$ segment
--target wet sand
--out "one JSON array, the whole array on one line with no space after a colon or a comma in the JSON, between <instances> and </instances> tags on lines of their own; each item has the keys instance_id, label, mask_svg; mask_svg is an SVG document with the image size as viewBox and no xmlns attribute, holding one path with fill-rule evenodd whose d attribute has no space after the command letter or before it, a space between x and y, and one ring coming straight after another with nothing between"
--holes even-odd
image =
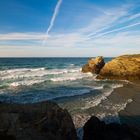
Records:
<instances>
[{"instance_id":1,"label":"wet sand","mask_svg":"<svg viewBox=\"0 0 140 140\"><path fill-rule=\"evenodd\" d=\"M137 82L133 83L129 83L124 85L124 87L116 89L114 91L109 98L111 98L111 100L119 101L120 100L128 99L132 99L130 103L127 104L125 109L120 111L119 114L120 122L123 123L133 126L137 128L140 128L140 82Z\"/></svg>"}]
</instances>

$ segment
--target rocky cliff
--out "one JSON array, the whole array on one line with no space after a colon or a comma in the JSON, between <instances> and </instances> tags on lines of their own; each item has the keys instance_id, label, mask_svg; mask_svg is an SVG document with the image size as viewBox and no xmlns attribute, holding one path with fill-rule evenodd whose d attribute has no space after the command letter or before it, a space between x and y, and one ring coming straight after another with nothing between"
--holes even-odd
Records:
<instances>
[{"instance_id":1,"label":"rocky cliff","mask_svg":"<svg viewBox=\"0 0 140 140\"><path fill-rule=\"evenodd\" d=\"M41 103L20 105L18 104L10 104L0 103L0 140L77 140L76 131L73 123L71 117L67 111L62 109L57 105L54 103L46 101Z\"/></svg>"},{"instance_id":2,"label":"rocky cliff","mask_svg":"<svg viewBox=\"0 0 140 140\"><path fill-rule=\"evenodd\" d=\"M86 69L84 65L82 71L85 72L90 72L94 73L98 74L97 78L100 79L111 79L128 80L132 81L135 80L140 80L140 54L135 54L137 55L125 55L117 57L112 60L104 65L101 66L103 67L99 67L98 73L97 73L92 69L96 69L95 66L90 65L90 69L89 70L87 66L89 66L89 61L88 64L86 64ZM102 61L103 63L103 60Z\"/></svg>"},{"instance_id":3,"label":"rocky cliff","mask_svg":"<svg viewBox=\"0 0 140 140\"><path fill-rule=\"evenodd\" d=\"M82 68L82 72L86 73L87 72L96 73L94 74L99 74L100 71L105 64L104 60L102 56L99 56L94 59L94 58L89 59L88 63L83 66Z\"/></svg>"},{"instance_id":4,"label":"rocky cliff","mask_svg":"<svg viewBox=\"0 0 140 140\"><path fill-rule=\"evenodd\" d=\"M134 80L140 80L140 55L122 55L124 56L120 56L105 64L105 65L101 70L99 76L96 78L106 79L104 78L109 79L116 79L129 80L133 81Z\"/></svg>"}]
</instances>

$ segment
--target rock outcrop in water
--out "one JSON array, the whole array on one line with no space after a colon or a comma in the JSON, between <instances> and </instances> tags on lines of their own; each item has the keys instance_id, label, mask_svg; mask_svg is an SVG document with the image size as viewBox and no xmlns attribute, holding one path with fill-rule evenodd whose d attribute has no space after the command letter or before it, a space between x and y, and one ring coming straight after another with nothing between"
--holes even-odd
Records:
<instances>
[{"instance_id":1,"label":"rock outcrop in water","mask_svg":"<svg viewBox=\"0 0 140 140\"><path fill-rule=\"evenodd\" d=\"M96 73L94 74L99 74L100 71L105 64L104 60L102 56L98 56L100 57L96 57L94 60L93 58L89 60L87 64L85 64L82 68L82 72L86 73L87 72Z\"/></svg>"},{"instance_id":2,"label":"rock outcrop in water","mask_svg":"<svg viewBox=\"0 0 140 140\"><path fill-rule=\"evenodd\" d=\"M107 78L105 79L114 79L129 80L131 81L136 80L140 80L140 55L122 55L124 56L120 56L105 64L105 65L101 70L99 76L97 78L103 79Z\"/></svg>"},{"instance_id":3,"label":"rock outcrop in water","mask_svg":"<svg viewBox=\"0 0 140 140\"><path fill-rule=\"evenodd\" d=\"M57 105L54 103L50 102L45 102L33 104L27 104L23 105L15 104L10 104L0 103L0 140L77 140L77 137L75 128L73 123L71 117L67 111L62 109Z\"/></svg>"},{"instance_id":4,"label":"rock outcrop in water","mask_svg":"<svg viewBox=\"0 0 140 140\"><path fill-rule=\"evenodd\" d=\"M91 60L87 63L89 64L84 65L82 69L82 72L90 72L98 74L97 78L100 79L111 79L128 80L132 81L135 80L140 80L140 54L136 54L138 55L125 55L117 57L112 60L104 65L103 63L104 61L102 57L101 58L102 58L99 64L101 64L99 68L95 65L90 62L93 62L94 64L94 59L93 61ZM97 57L95 60L98 58L100 58L101 57Z\"/></svg>"},{"instance_id":5,"label":"rock outcrop in water","mask_svg":"<svg viewBox=\"0 0 140 140\"><path fill-rule=\"evenodd\" d=\"M84 126L84 133L83 140L139 140L140 138L140 137L139 133L136 133L138 130L134 132L132 128L126 125L122 125L115 123L106 124L102 121L100 121L96 116L95 118L94 116L90 118Z\"/></svg>"}]
</instances>

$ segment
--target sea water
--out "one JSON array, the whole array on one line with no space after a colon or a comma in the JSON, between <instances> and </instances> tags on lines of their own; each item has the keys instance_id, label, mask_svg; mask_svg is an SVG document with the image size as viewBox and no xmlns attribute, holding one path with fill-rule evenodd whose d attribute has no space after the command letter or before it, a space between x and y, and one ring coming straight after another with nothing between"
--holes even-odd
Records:
<instances>
[{"instance_id":1,"label":"sea water","mask_svg":"<svg viewBox=\"0 0 140 140\"><path fill-rule=\"evenodd\" d=\"M102 119L104 119L107 121L119 121L117 113L121 110L125 108L126 104L131 101L130 99L122 101L115 103L108 99L111 94L115 88L122 87L124 83L122 81L100 80L96 80L96 75L89 73L82 73L81 70L82 66L88 62L88 58L0 58L0 102L17 103L25 104L28 103L33 103L37 102L50 100L55 102L59 104L62 108L66 108L71 114L75 124L77 128L82 126L87 120L90 116L95 115ZM113 58L105 58L105 62L109 61Z\"/></svg>"}]
</instances>

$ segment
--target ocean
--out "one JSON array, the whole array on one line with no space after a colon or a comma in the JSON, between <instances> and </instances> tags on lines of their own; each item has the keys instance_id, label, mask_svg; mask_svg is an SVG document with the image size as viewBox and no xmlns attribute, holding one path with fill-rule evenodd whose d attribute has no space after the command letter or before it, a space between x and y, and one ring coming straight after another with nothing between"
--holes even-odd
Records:
<instances>
[{"instance_id":1,"label":"ocean","mask_svg":"<svg viewBox=\"0 0 140 140\"><path fill-rule=\"evenodd\" d=\"M59 104L62 108L66 108L71 114L75 124L77 128L81 127L87 120L92 114L102 119L109 118L105 121L109 122L114 120L119 122L118 113L119 111L124 109L127 103L131 102L131 99L118 100L114 102L108 98L113 92L115 88L122 87L125 83L125 81L105 80L97 80L95 75L90 74L92 73L82 73L81 70L82 66L88 62L88 58L0 58L0 101L10 103L21 103L19 104L33 103L50 100L55 102ZM105 62L109 61L113 58L105 58Z\"/></svg>"}]
</instances>

